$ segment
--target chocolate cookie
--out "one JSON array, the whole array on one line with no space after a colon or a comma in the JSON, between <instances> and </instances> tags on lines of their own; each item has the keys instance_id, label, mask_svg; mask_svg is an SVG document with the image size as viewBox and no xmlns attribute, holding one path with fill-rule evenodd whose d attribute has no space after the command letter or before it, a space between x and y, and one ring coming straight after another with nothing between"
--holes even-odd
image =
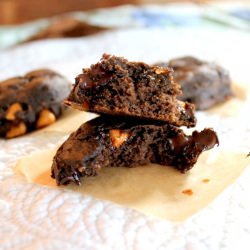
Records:
<instances>
[{"instance_id":1,"label":"chocolate cookie","mask_svg":"<svg viewBox=\"0 0 250 250\"><path fill-rule=\"evenodd\" d=\"M80 177L91 176L95 176L101 168L108 167L131 167L151 163L156 163L165 166L172 166L183 173L192 168L201 153L214 147L219 142L216 133L210 129L205 129L200 132L195 131L192 135L188 136L180 129L168 124L161 122L138 120L131 118L124 119L119 117L115 119L110 116L102 116L84 124L66 140L58 150L54 158L52 168L52 177L55 178L58 185L65 185L70 182L74 182L80 186Z\"/></svg>"},{"instance_id":2,"label":"chocolate cookie","mask_svg":"<svg viewBox=\"0 0 250 250\"><path fill-rule=\"evenodd\" d=\"M228 72L218 65L214 63L205 62L193 57L187 56L189 57L182 57L170 60L169 63L161 63L157 65L173 68L174 72L173 76L175 80L181 85L183 94L177 98L181 100L196 104L195 105L197 110L204 110L209 108L213 106L218 103L222 102L226 100L232 96L231 81Z\"/></svg>"},{"instance_id":3,"label":"chocolate cookie","mask_svg":"<svg viewBox=\"0 0 250 250\"><path fill-rule=\"evenodd\" d=\"M84 70L76 79L74 87L65 103L79 109L99 113L121 116L131 116L139 118L144 118L163 121L167 122L176 126L184 126L191 127L195 125L196 121L194 114L194 105L177 100L176 97L181 93L179 84L175 83L172 76L172 70L168 68L157 67L153 67L141 62L130 62L123 58L104 54L101 61Z\"/></svg>"},{"instance_id":4,"label":"chocolate cookie","mask_svg":"<svg viewBox=\"0 0 250 250\"><path fill-rule=\"evenodd\" d=\"M63 38L78 37L91 35L99 32L107 30L108 29L100 26L92 25L74 18L66 17L68 18L59 18L46 28L42 30L38 33L34 35L25 42L30 41L45 39L59 38Z\"/></svg>"},{"instance_id":5,"label":"chocolate cookie","mask_svg":"<svg viewBox=\"0 0 250 250\"><path fill-rule=\"evenodd\" d=\"M24 77L16 77L0 82L0 137L13 138L25 134L30 131L44 127L56 121L56 120L62 113L64 99L68 96L71 86L70 82L56 72L45 69L41 69L27 73Z\"/></svg>"}]
</instances>

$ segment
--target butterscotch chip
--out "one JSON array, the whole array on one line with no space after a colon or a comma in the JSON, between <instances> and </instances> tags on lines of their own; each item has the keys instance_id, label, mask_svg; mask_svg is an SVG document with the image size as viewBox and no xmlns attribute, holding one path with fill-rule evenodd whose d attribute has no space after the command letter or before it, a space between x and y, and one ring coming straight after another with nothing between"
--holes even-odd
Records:
<instances>
[{"instance_id":1,"label":"butterscotch chip","mask_svg":"<svg viewBox=\"0 0 250 250\"><path fill-rule=\"evenodd\" d=\"M56 121L56 117L55 117L54 113L53 113L47 109L45 109L40 112L38 120L36 126L37 128L41 128L49 125L55 122Z\"/></svg>"},{"instance_id":2,"label":"butterscotch chip","mask_svg":"<svg viewBox=\"0 0 250 250\"><path fill-rule=\"evenodd\" d=\"M22 111L22 107L20 103L16 103L12 104L8 109L5 117L7 120L15 120L16 117L15 116L16 113L20 111Z\"/></svg>"},{"instance_id":3,"label":"butterscotch chip","mask_svg":"<svg viewBox=\"0 0 250 250\"><path fill-rule=\"evenodd\" d=\"M8 132L6 134L6 138L12 138L23 135L26 133L27 129L26 125L22 122L17 125L13 126L12 126Z\"/></svg>"},{"instance_id":4,"label":"butterscotch chip","mask_svg":"<svg viewBox=\"0 0 250 250\"><path fill-rule=\"evenodd\" d=\"M119 147L128 139L129 135L128 133L118 129L112 129L114 130L110 130L110 135L112 143L113 146L117 148Z\"/></svg>"}]
</instances>

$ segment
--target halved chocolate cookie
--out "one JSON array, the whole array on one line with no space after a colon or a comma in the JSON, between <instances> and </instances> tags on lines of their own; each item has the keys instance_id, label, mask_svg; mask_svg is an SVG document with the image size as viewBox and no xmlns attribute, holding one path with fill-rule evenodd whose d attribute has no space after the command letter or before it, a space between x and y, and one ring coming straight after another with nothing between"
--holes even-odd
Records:
<instances>
[{"instance_id":1,"label":"halved chocolate cookie","mask_svg":"<svg viewBox=\"0 0 250 250\"><path fill-rule=\"evenodd\" d=\"M77 78L73 90L65 103L77 109L104 114L108 114L116 116L131 116L143 119L148 119L164 121L176 126L185 126L190 127L195 126L196 120L194 116L194 105L177 100L177 96L181 93L179 84L175 83L172 76L172 70L168 68L157 67L153 67L141 62L130 62L123 58L104 54L101 61L84 70Z\"/></svg>"},{"instance_id":2,"label":"halved chocolate cookie","mask_svg":"<svg viewBox=\"0 0 250 250\"><path fill-rule=\"evenodd\" d=\"M200 132L195 131L189 136L184 134L182 130L174 126L161 122L118 117L115 119L111 116L102 116L84 124L66 140L58 150L54 158L52 168L52 177L55 178L58 185L65 185L70 182L74 182L80 186L80 177L91 176L95 176L101 168L108 167L131 167L151 163L156 163L165 166L172 166L181 172L185 172L192 168L201 153L214 147L219 142L216 133L211 129L205 129Z\"/></svg>"}]
</instances>

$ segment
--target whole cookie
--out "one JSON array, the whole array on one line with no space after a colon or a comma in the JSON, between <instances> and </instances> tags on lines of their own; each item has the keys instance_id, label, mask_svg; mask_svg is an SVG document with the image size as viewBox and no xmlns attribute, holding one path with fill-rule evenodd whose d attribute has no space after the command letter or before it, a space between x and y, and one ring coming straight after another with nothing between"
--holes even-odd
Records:
<instances>
[{"instance_id":1,"label":"whole cookie","mask_svg":"<svg viewBox=\"0 0 250 250\"><path fill-rule=\"evenodd\" d=\"M51 70L45 69L40 69L28 73L21 77L16 77L0 82L0 137L11 138L16 137L37 129L47 126L55 122L57 118L61 115L63 107L63 102L70 92L71 85L69 81L59 74Z\"/></svg>"},{"instance_id":2,"label":"whole cookie","mask_svg":"<svg viewBox=\"0 0 250 250\"><path fill-rule=\"evenodd\" d=\"M180 83L183 93L177 97L183 101L187 101L196 105L196 110L203 110L208 109L215 105L215 104L220 103L226 100L232 96L231 84L231 80L227 71L218 65L214 63L206 62L190 56L172 59L167 63L160 63L156 65L171 67L174 71L173 76L176 82Z\"/></svg>"}]
</instances>

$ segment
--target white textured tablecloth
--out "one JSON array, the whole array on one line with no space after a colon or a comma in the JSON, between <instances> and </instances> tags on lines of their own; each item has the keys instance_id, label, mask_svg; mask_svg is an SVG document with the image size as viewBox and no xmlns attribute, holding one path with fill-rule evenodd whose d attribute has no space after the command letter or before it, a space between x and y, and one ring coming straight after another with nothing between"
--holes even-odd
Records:
<instances>
[{"instance_id":1,"label":"white textured tablecloth","mask_svg":"<svg viewBox=\"0 0 250 250\"><path fill-rule=\"evenodd\" d=\"M187 250L244 249L250 249L250 172L248 168L237 182L229 187L213 202L209 206L185 221L177 223L151 218L130 209L70 191L55 189L29 183L23 178L14 174L13 167L20 157L43 149L52 148L66 137L61 133L34 133L33 136L24 137L11 140L0 140L0 249L8 250L13 249L132 249L183 249ZM42 41L21 46L1 53L0 58L0 80L26 72L39 67L49 67L58 71L67 76L72 81L82 68L96 62L104 52L124 56L131 60L142 60L149 63L184 55L194 55L203 59L215 61L229 69L233 79L238 82L244 82L250 84L249 67L250 49L250 35L234 31L220 31L193 29L172 29L160 30L154 29L148 30L138 29L105 33L87 38L47 41ZM201 112L197 115L199 120L205 119L208 126L213 127L218 131L222 147L246 152L250 151L250 118L249 113L250 101L249 92L247 98L246 103L235 117L222 117L216 114L210 115Z\"/></svg>"}]
</instances>

